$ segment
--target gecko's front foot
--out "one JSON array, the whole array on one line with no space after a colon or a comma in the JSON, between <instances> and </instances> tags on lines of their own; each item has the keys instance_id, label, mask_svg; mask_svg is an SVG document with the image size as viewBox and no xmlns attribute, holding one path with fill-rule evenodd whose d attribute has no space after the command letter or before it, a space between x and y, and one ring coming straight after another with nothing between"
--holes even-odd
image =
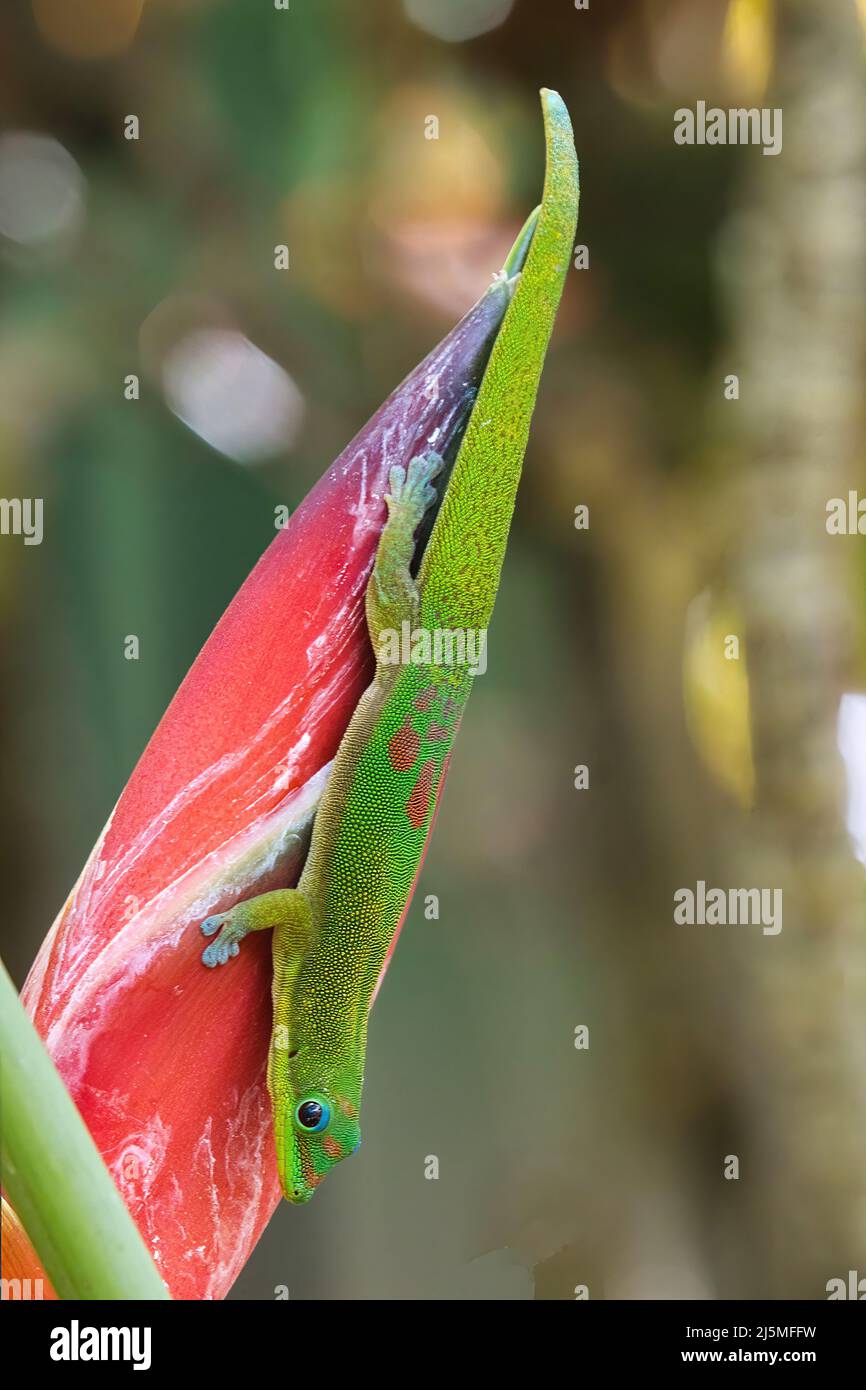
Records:
<instances>
[{"instance_id":1,"label":"gecko's front foot","mask_svg":"<svg viewBox=\"0 0 866 1390\"><path fill-rule=\"evenodd\" d=\"M309 934L309 908L302 894L297 889L277 889L248 898L227 911L209 916L200 924L204 936L220 935L202 952L202 962L209 967L226 964L228 960L238 954L240 941L249 933L279 927L287 940L298 940L305 944Z\"/></svg>"},{"instance_id":2,"label":"gecko's front foot","mask_svg":"<svg viewBox=\"0 0 866 1390\"><path fill-rule=\"evenodd\" d=\"M214 967L227 963L230 957L238 956L240 942L248 933L248 928L244 927L237 919L236 911L230 911L209 916L201 922L201 931L207 937L219 932L215 940L203 950L201 960L207 967Z\"/></svg>"}]
</instances>

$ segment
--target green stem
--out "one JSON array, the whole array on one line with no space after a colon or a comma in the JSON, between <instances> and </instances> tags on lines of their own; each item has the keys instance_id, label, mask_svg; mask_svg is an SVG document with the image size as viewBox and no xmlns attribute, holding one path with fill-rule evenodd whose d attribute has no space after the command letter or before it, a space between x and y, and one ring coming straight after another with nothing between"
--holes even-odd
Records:
<instances>
[{"instance_id":1,"label":"green stem","mask_svg":"<svg viewBox=\"0 0 866 1390\"><path fill-rule=\"evenodd\" d=\"M148 1251L72 1099L24 1009L7 972L0 961L0 1169L3 1186L60 1298L84 1300L165 1299L169 1296Z\"/></svg>"}]
</instances>

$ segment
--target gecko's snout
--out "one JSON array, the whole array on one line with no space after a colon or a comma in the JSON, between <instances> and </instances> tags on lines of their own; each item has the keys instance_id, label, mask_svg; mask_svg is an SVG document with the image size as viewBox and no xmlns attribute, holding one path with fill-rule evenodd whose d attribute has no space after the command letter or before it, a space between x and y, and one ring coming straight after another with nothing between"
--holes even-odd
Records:
<instances>
[{"instance_id":1,"label":"gecko's snout","mask_svg":"<svg viewBox=\"0 0 866 1390\"><path fill-rule=\"evenodd\" d=\"M304 1204L310 1201L316 1190L316 1186L305 1187L298 1185L294 1185L290 1190L284 1193L287 1199L294 1204Z\"/></svg>"}]
</instances>

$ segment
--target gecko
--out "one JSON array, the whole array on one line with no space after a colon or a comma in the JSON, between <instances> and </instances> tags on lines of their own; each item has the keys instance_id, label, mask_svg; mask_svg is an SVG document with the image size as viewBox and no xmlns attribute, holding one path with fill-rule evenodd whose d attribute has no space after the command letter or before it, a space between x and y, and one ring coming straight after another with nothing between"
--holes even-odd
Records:
<instances>
[{"instance_id":1,"label":"gecko","mask_svg":"<svg viewBox=\"0 0 866 1390\"><path fill-rule=\"evenodd\" d=\"M200 930L212 940L201 956L206 966L226 966L250 931L273 930L273 1022L267 1073L281 1191L290 1203L306 1203L330 1170L360 1146L360 1115L369 1013L403 924L426 850L461 717L472 687L497 591L541 369L572 253L579 197L578 167L568 112L557 92L541 89L547 164L541 205L529 217L500 274L511 299L493 348L415 577L416 532L433 507L443 459L431 449L390 470L386 518L365 595L366 620L377 666L346 729L315 817L309 850L297 887L264 892L203 920Z\"/></svg>"}]
</instances>

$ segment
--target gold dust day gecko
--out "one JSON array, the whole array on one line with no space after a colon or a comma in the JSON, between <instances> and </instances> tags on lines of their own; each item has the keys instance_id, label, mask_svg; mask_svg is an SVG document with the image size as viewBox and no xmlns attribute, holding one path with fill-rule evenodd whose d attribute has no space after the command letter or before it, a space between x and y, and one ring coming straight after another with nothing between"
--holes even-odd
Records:
<instances>
[{"instance_id":1,"label":"gold dust day gecko","mask_svg":"<svg viewBox=\"0 0 866 1390\"><path fill-rule=\"evenodd\" d=\"M205 965L226 965L249 931L273 929L273 1026L268 1065L279 1177L285 1198L305 1203L332 1167L357 1149L369 1010L400 931L422 863L460 719L473 683L478 651L493 609L541 370L572 252L578 208L578 169L568 112L556 92L541 90L547 157L542 203L526 224L497 281L512 297L487 365L445 493L414 580L411 571L417 529L435 500L434 480L443 463L432 451L391 470L387 516L366 595L367 624L377 661L374 680L360 700L338 750L314 823L309 852L297 887L263 893L204 920L201 931L216 938L203 952ZM412 642L393 639L408 632Z\"/></svg>"}]
</instances>

